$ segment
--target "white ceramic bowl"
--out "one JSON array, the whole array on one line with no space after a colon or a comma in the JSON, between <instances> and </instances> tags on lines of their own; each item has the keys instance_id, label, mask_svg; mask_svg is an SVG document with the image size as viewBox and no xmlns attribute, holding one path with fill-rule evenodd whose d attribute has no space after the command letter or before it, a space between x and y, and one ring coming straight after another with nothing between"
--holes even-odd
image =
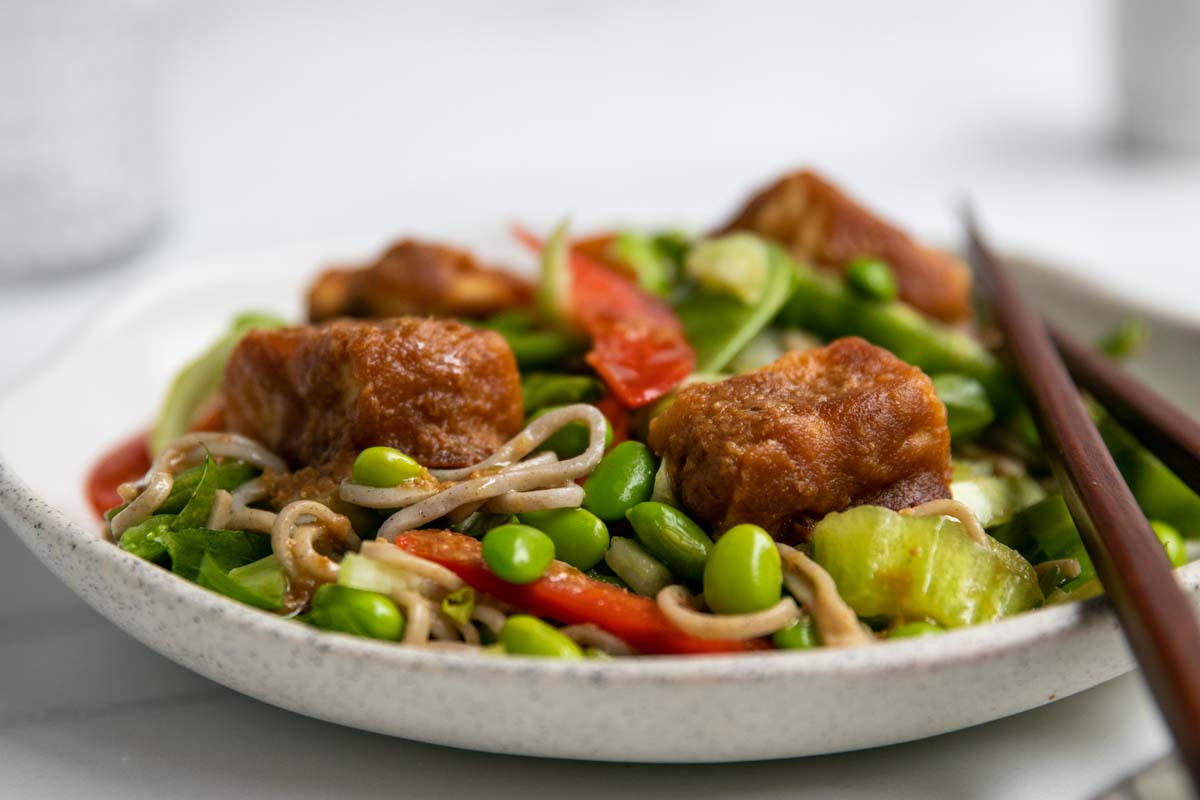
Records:
<instances>
[{"instance_id":1,"label":"white ceramic bowl","mask_svg":"<svg viewBox=\"0 0 1200 800\"><path fill-rule=\"evenodd\" d=\"M212 594L101 540L80 489L88 466L105 447L147 423L171 374L242 309L263 309L297 317L302 287L328 255L346 256L345 248L312 248L270 256L214 262L158 276L100 314L94 326L40 374L0 401L0 513L38 558L100 613L153 649L226 686L287 709L340 724L435 743L496 752L570 758L658 762L705 762L767 759L866 748L947 732L1029 709L1096 685L1132 668L1115 620L1104 600L1038 610L990 625L845 651L777 652L750 656L666 657L573 663L428 652L313 630ZM1129 310L1065 277L1024 263L1019 273L1031 292L1068 327L1091 333ZM1200 407L1200 382L1179 368L1200 343L1200 330L1151 315L1156 328L1153 350L1139 367L1186 407ZM1200 595L1200 562L1176 573L1193 598Z\"/></svg>"}]
</instances>

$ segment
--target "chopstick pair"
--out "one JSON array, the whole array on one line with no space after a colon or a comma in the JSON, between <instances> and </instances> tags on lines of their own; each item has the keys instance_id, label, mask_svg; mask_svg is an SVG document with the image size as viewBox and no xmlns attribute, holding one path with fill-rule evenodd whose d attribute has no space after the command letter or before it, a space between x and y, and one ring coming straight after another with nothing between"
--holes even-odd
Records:
<instances>
[{"instance_id":1,"label":"chopstick pair","mask_svg":"<svg viewBox=\"0 0 1200 800\"><path fill-rule=\"evenodd\" d=\"M970 260L978 287L1004 337L1004 346L1027 397L1050 464L1102 584L1168 726L1195 787L1200 793L1200 629L1190 600L1179 587L1161 547L1090 418L1071 375L1123 425L1194 489L1200 490L1200 433L1185 415L1074 340L1060 334L1053 338L1042 318L1023 302L1009 276L984 241L970 210L965 211Z\"/></svg>"}]
</instances>

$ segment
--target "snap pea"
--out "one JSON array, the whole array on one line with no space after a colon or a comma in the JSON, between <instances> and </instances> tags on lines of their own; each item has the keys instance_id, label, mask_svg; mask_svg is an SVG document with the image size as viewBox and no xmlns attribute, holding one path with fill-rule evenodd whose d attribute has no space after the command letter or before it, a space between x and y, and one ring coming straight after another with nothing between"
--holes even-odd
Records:
<instances>
[{"instance_id":1,"label":"snap pea","mask_svg":"<svg viewBox=\"0 0 1200 800\"><path fill-rule=\"evenodd\" d=\"M585 451L590 443L590 431L586 423L577 421L565 425L549 437L538 447L538 451L552 451L561 459L567 459L579 455ZM613 431L611 423L605 418L605 448L609 446L613 437ZM529 418L530 422L562 406L551 406L540 409Z\"/></svg>"},{"instance_id":2,"label":"snap pea","mask_svg":"<svg viewBox=\"0 0 1200 800\"><path fill-rule=\"evenodd\" d=\"M984 387L979 381L969 376L957 373L938 373L931 377L936 394L946 408L948 428L953 442L959 444L967 442L974 438L993 422L995 414Z\"/></svg>"},{"instance_id":3,"label":"snap pea","mask_svg":"<svg viewBox=\"0 0 1200 800\"><path fill-rule=\"evenodd\" d=\"M310 621L319 628L371 638L393 641L399 640L403 635L405 624L404 616L393 601L383 594L336 584L325 584L318 588L313 597Z\"/></svg>"},{"instance_id":4,"label":"snap pea","mask_svg":"<svg viewBox=\"0 0 1200 800\"><path fill-rule=\"evenodd\" d=\"M637 441L629 440L616 446L601 460L584 484L585 497L583 506L604 521L611 522L622 520L629 509L641 502L647 501L652 493L657 465L656 459L645 445Z\"/></svg>"},{"instance_id":5,"label":"snap pea","mask_svg":"<svg viewBox=\"0 0 1200 800\"><path fill-rule=\"evenodd\" d=\"M1194 492L1109 415L1097 409L1097 426L1118 467L1140 507L1148 518L1160 520L1171 525L1185 538L1200 538L1200 497Z\"/></svg>"},{"instance_id":6,"label":"snap pea","mask_svg":"<svg viewBox=\"0 0 1200 800\"><path fill-rule=\"evenodd\" d=\"M554 542L544 533L536 528L521 524L507 524L492 529L485 534L482 541L482 555L490 570L507 582L515 584L527 584L539 579L556 556Z\"/></svg>"},{"instance_id":7,"label":"snap pea","mask_svg":"<svg viewBox=\"0 0 1200 800\"><path fill-rule=\"evenodd\" d=\"M604 558L606 564L628 587L638 594L653 597L664 588L674 582L669 569L651 556L634 540L624 537L612 537L609 548Z\"/></svg>"},{"instance_id":8,"label":"snap pea","mask_svg":"<svg viewBox=\"0 0 1200 800\"><path fill-rule=\"evenodd\" d=\"M633 528L639 542L648 553L664 563L673 573L697 585L703 579L705 563L713 546L712 540L696 523L680 510L659 502L644 502L635 506L627 512L626 517Z\"/></svg>"},{"instance_id":9,"label":"snap pea","mask_svg":"<svg viewBox=\"0 0 1200 800\"><path fill-rule=\"evenodd\" d=\"M788 626L772 634L772 642L778 649L810 649L820 646L819 637L815 624L809 619L801 619L793 622Z\"/></svg>"},{"instance_id":10,"label":"snap pea","mask_svg":"<svg viewBox=\"0 0 1200 800\"><path fill-rule=\"evenodd\" d=\"M898 286L893 272L887 264L877 259L869 258L858 258L848 264L845 271L845 278L847 286L866 299L884 302L895 300L898 294Z\"/></svg>"},{"instance_id":11,"label":"snap pea","mask_svg":"<svg viewBox=\"0 0 1200 800\"><path fill-rule=\"evenodd\" d=\"M793 292L795 271L789 259L775 246L768 248L767 271L761 294L755 302L747 304L743 299L721 291L697 287L676 305L675 311L696 354L695 371L701 373L718 373L779 314Z\"/></svg>"},{"instance_id":12,"label":"snap pea","mask_svg":"<svg viewBox=\"0 0 1200 800\"><path fill-rule=\"evenodd\" d=\"M860 336L894 353L899 358L928 372L958 372L974 378L983 384L997 413L1003 416L1016 404L1018 395L1015 387L993 355L970 335L925 318L914 309L900 302L881 302L864 298L852 291L837 277L816 272L813 268L792 262L795 288L779 316L778 324L801 328L830 339L850 335Z\"/></svg>"},{"instance_id":13,"label":"snap pea","mask_svg":"<svg viewBox=\"0 0 1200 800\"><path fill-rule=\"evenodd\" d=\"M720 614L750 613L768 608L780 599L782 590L782 573L781 558L773 539L760 526L743 524L729 529L719 538L709 554L703 573L704 598L711 610Z\"/></svg>"},{"instance_id":14,"label":"snap pea","mask_svg":"<svg viewBox=\"0 0 1200 800\"><path fill-rule=\"evenodd\" d=\"M605 523L586 509L570 508L531 512L519 515L520 522L538 529L544 533L553 541L556 558L582 570L589 570L601 561L609 546L609 532Z\"/></svg>"},{"instance_id":15,"label":"snap pea","mask_svg":"<svg viewBox=\"0 0 1200 800\"><path fill-rule=\"evenodd\" d=\"M767 289L771 269L769 244L756 235L745 232L736 232L719 237L698 242L688 252L685 264L686 274L706 290L734 297L744 305L753 306L761 301Z\"/></svg>"},{"instance_id":16,"label":"snap pea","mask_svg":"<svg viewBox=\"0 0 1200 800\"><path fill-rule=\"evenodd\" d=\"M394 448L381 446L367 447L357 455L352 468L352 478L355 483L366 486L386 488L394 487L406 481L421 477L425 473L418 462L410 456Z\"/></svg>"},{"instance_id":17,"label":"snap pea","mask_svg":"<svg viewBox=\"0 0 1200 800\"><path fill-rule=\"evenodd\" d=\"M603 384L596 378L586 375L535 372L522 376L522 392L525 414L528 415L540 409L552 406L559 406L596 400L604 394Z\"/></svg>"},{"instance_id":18,"label":"snap pea","mask_svg":"<svg viewBox=\"0 0 1200 800\"><path fill-rule=\"evenodd\" d=\"M584 656L578 644L544 621L531 615L517 614L508 618L500 632L499 639L506 652L510 654L568 659L580 659Z\"/></svg>"},{"instance_id":19,"label":"snap pea","mask_svg":"<svg viewBox=\"0 0 1200 800\"><path fill-rule=\"evenodd\" d=\"M913 638L940 634L945 632L943 628L935 623L924 621L913 621L891 628L888 632L887 639L908 638Z\"/></svg>"}]
</instances>

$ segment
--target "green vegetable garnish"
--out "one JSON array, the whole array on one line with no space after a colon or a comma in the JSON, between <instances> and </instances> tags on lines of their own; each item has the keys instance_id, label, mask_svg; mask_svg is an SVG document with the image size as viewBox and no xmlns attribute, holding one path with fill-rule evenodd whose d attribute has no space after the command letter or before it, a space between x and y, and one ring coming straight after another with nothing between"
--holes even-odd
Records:
<instances>
[{"instance_id":1,"label":"green vegetable garnish","mask_svg":"<svg viewBox=\"0 0 1200 800\"><path fill-rule=\"evenodd\" d=\"M202 527L206 525L213 505L218 485L216 462L207 454L195 487L189 499L170 526L176 530Z\"/></svg>"},{"instance_id":2,"label":"green vegetable garnish","mask_svg":"<svg viewBox=\"0 0 1200 800\"><path fill-rule=\"evenodd\" d=\"M119 545L122 549L148 561L165 565L169 563L169 556L165 545L157 538L161 532L168 530L175 518L173 514L162 514L152 516L125 531L120 540Z\"/></svg>"},{"instance_id":3,"label":"green vegetable garnish","mask_svg":"<svg viewBox=\"0 0 1200 800\"><path fill-rule=\"evenodd\" d=\"M626 537L612 537L609 549L604 557L605 563L628 588L638 594L653 597L664 588L674 582L671 573L666 566L652 557L635 541ZM603 580L602 575L596 578Z\"/></svg>"},{"instance_id":4,"label":"green vegetable garnish","mask_svg":"<svg viewBox=\"0 0 1200 800\"><path fill-rule=\"evenodd\" d=\"M965 443L976 437L993 422L995 414L984 387L979 381L969 376L956 373L940 373L930 377L939 400L946 406L948 427L952 439L955 444Z\"/></svg>"},{"instance_id":5,"label":"green vegetable garnish","mask_svg":"<svg viewBox=\"0 0 1200 800\"><path fill-rule=\"evenodd\" d=\"M770 270L770 247L765 241L750 233L738 232L696 243L687 254L685 265L687 275L706 290L734 297L744 305L753 306L761 302L767 290Z\"/></svg>"},{"instance_id":6,"label":"green vegetable garnish","mask_svg":"<svg viewBox=\"0 0 1200 800\"><path fill-rule=\"evenodd\" d=\"M926 621L914 621L899 625L890 629L887 634L887 638L891 639L904 638L913 638L940 634L945 632L942 627L934 623Z\"/></svg>"},{"instance_id":7,"label":"green vegetable garnish","mask_svg":"<svg viewBox=\"0 0 1200 800\"><path fill-rule=\"evenodd\" d=\"M972 540L956 520L935 516L905 516L881 507L861 506L827 516L813 529L813 558L832 575L842 597L860 617L886 616L913 619L930 618L946 628L985 622L1032 608L1043 600L1033 567L1016 552L989 538L983 545Z\"/></svg>"},{"instance_id":8,"label":"green vegetable garnish","mask_svg":"<svg viewBox=\"0 0 1200 800\"><path fill-rule=\"evenodd\" d=\"M255 328L268 329L282 327L285 323L272 316L252 313L238 316L227 333L209 347L207 351L184 367L177 375L164 400L148 440L151 453L156 455L177 439L187 432L197 413L214 397L222 382L225 366L233 350L247 332Z\"/></svg>"},{"instance_id":9,"label":"green vegetable garnish","mask_svg":"<svg viewBox=\"0 0 1200 800\"><path fill-rule=\"evenodd\" d=\"M738 297L722 292L700 287L695 289L676 306L676 313L696 354L695 373L718 373L772 321L788 301L793 291L795 271L790 261L778 247L770 246L767 251L766 277L756 302L748 304Z\"/></svg>"},{"instance_id":10,"label":"green vegetable garnish","mask_svg":"<svg viewBox=\"0 0 1200 800\"><path fill-rule=\"evenodd\" d=\"M963 503L973 512L983 527L988 528L1007 522L1014 513L1035 503L1045 497L1045 492L1036 481L1026 475L998 476L988 474L968 477L956 477L950 487L953 499Z\"/></svg>"},{"instance_id":11,"label":"green vegetable garnish","mask_svg":"<svg viewBox=\"0 0 1200 800\"><path fill-rule=\"evenodd\" d=\"M630 231L621 231L609 246L609 257L632 268L639 285L648 292L660 296L666 296L677 282L678 278L681 239L667 235L648 235ZM686 249L686 241L682 241L682 247Z\"/></svg>"},{"instance_id":12,"label":"green vegetable garnish","mask_svg":"<svg viewBox=\"0 0 1200 800\"><path fill-rule=\"evenodd\" d=\"M568 222L564 220L554 230L544 244L541 256L541 274L537 289L536 298L538 309L544 321L560 331L571 331L575 328L571 311L572 289L572 278L570 266L570 245L568 235Z\"/></svg>"},{"instance_id":13,"label":"green vegetable garnish","mask_svg":"<svg viewBox=\"0 0 1200 800\"><path fill-rule=\"evenodd\" d=\"M475 592L471 587L467 586L449 594L442 600L441 609L444 614L461 625L469 624L475 605Z\"/></svg>"},{"instance_id":14,"label":"green vegetable garnish","mask_svg":"<svg viewBox=\"0 0 1200 800\"><path fill-rule=\"evenodd\" d=\"M202 558L196 582L205 587L252 606L268 610L278 610L282 608L286 586L286 579L282 567L273 555L228 571L222 568L211 554L205 553Z\"/></svg>"},{"instance_id":15,"label":"green vegetable garnish","mask_svg":"<svg viewBox=\"0 0 1200 800\"><path fill-rule=\"evenodd\" d=\"M208 554L221 569L228 571L264 558L271 554L271 537L258 533L200 528L168 529L159 532L156 537L165 547L171 560L172 571L189 580L197 580L203 558Z\"/></svg>"}]
</instances>

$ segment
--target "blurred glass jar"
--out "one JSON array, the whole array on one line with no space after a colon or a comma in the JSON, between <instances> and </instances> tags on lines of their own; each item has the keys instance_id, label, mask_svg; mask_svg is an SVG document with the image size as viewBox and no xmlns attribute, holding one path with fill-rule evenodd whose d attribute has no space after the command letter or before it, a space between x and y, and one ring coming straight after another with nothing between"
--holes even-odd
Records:
<instances>
[{"instance_id":1,"label":"blurred glass jar","mask_svg":"<svg viewBox=\"0 0 1200 800\"><path fill-rule=\"evenodd\" d=\"M124 256L147 239L159 220L163 190L160 166L159 84L160 72L160 8L153 0L0 0L0 277L23 276L85 268Z\"/></svg>"},{"instance_id":2,"label":"blurred glass jar","mask_svg":"<svg viewBox=\"0 0 1200 800\"><path fill-rule=\"evenodd\" d=\"M1124 136L1137 146L1148 149L1200 152L1200 3L1195 0L1123 0L1118 5L1117 44L1121 91L1121 122Z\"/></svg>"}]
</instances>

